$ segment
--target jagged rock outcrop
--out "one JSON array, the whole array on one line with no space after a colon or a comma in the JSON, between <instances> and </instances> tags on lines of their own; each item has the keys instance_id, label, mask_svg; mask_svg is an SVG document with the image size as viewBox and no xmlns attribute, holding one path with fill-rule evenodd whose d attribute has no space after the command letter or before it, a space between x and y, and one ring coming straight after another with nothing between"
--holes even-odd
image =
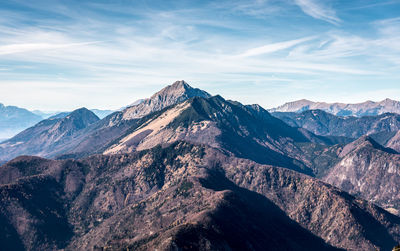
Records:
<instances>
[{"instance_id":1,"label":"jagged rock outcrop","mask_svg":"<svg viewBox=\"0 0 400 251\"><path fill-rule=\"evenodd\" d=\"M385 146L393 149L399 152L400 152L400 130L398 131L391 137L388 140L385 144Z\"/></svg>"},{"instance_id":2,"label":"jagged rock outcrop","mask_svg":"<svg viewBox=\"0 0 400 251\"><path fill-rule=\"evenodd\" d=\"M147 99L141 100L132 106L131 106L123 110L123 119L128 120L140 118L146 115L154 112L159 111L169 106L177 104L191 98L196 97L200 97L207 98L212 96L204 91L197 88L193 88L189 85L183 80L174 83L164 88Z\"/></svg>"},{"instance_id":3,"label":"jagged rock outcrop","mask_svg":"<svg viewBox=\"0 0 400 251\"><path fill-rule=\"evenodd\" d=\"M365 136L345 146L340 154L341 159L340 162L330 169L329 173L323 178L323 180L344 190L354 195L359 196L380 206L396 214L400 213L400 197L399 193L400 187L399 181L400 177L400 154L389 148L386 148L380 145L370 137Z\"/></svg>"}]
</instances>

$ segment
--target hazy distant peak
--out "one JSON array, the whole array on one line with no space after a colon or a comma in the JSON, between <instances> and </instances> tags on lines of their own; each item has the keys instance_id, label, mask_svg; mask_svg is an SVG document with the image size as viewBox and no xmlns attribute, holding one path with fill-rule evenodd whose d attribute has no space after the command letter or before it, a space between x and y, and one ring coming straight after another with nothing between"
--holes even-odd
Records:
<instances>
[{"instance_id":1,"label":"hazy distant peak","mask_svg":"<svg viewBox=\"0 0 400 251\"><path fill-rule=\"evenodd\" d=\"M84 107L80 108L79 108L71 112L67 117L82 116L88 115L91 116L95 116L97 117L93 112Z\"/></svg>"},{"instance_id":2,"label":"hazy distant peak","mask_svg":"<svg viewBox=\"0 0 400 251\"><path fill-rule=\"evenodd\" d=\"M308 110L312 110L319 109L332 114L340 116L356 116L358 117L370 115L378 115L389 112L394 113L400 114L400 102L388 98L379 102L370 101L366 101L361 103L350 104L340 103L335 103L315 102L304 99L296 101L286 103L280 106L273 108L268 111L272 112L294 112L299 113Z\"/></svg>"}]
</instances>

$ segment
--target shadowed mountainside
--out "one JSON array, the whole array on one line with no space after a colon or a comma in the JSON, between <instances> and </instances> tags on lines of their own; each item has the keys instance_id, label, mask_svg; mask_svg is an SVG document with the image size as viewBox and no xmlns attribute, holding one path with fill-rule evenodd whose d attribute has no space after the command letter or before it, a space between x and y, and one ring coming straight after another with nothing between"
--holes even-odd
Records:
<instances>
[{"instance_id":1,"label":"shadowed mountainside","mask_svg":"<svg viewBox=\"0 0 400 251\"><path fill-rule=\"evenodd\" d=\"M295 127L300 127L312 132L317 135L330 136L339 136L351 138L358 138L364 135L368 135L380 133L396 132L400 130L400 115L391 113L382 114L377 116L351 117L344 117L336 116L320 110L311 110L309 111L305 111L301 113L279 113L281 112L272 113L272 115L282 120L289 125Z\"/></svg>"},{"instance_id":2,"label":"shadowed mountainside","mask_svg":"<svg viewBox=\"0 0 400 251\"><path fill-rule=\"evenodd\" d=\"M273 249L327 250L332 248L325 245L324 241L338 248L372 250L378 247L386 251L399 241L400 219L393 215L367 202L353 197L313 178L286 169L258 164L249 160L236 158L213 148L178 142L166 148L158 147L130 154L96 155L78 161L68 160L47 160L35 157L20 157L2 166L1 205L2 232L7 233L5 242L16 248L23 246L32 249L47 247L64 248L68 250L86 250L96 247L100 248L145 250L157 248L161 250L198 248L206 250L225 250L228 246L234 250L265 250L266 246ZM59 236L56 232L42 224L53 215L60 226L65 226L65 232L74 234ZM42 214L42 200L48 200L49 214ZM38 195L37 199L33 199L31 194L34 189ZM42 193L47 193L43 198L38 196Z\"/></svg>"}]
</instances>

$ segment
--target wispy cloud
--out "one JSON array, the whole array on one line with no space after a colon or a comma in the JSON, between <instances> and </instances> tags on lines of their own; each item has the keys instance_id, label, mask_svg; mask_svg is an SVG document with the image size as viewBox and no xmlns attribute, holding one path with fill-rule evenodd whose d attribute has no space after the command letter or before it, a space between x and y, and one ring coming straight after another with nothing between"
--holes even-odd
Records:
<instances>
[{"instance_id":1,"label":"wispy cloud","mask_svg":"<svg viewBox=\"0 0 400 251\"><path fill-rule=\"evenodd\" d=\"M332 9L328 7L323 5L316 0L294 0L297 5L301 8L303 12L312 17L318 19L337 25L342 21L336 16L336 12Z\"/></svg>"},{"instance_id":2,"label":"wispy cloud","mask_svg":"<svg viewBox=\"0 0 400 251\"><path fill-rule=\"evenodd\" d=\"M250 49L241 54L240 54L236 57L242 57L240 58L246 57L257 56L259 55L271 53L290 48L294 46L305 42L313 39L316 37L307 37L305 38L297 39L293 40L275 43L269 44L263 46Z\"/></svg>"},{"instance_id":3,"label":"wispy cloud","mask_svg":"<svg viewBox=\"0 0 400 251\"><path fill-rule=\"evenodd\" d=\"M244 102L248 100L268 106L269 99L265 99L265 93L270 93L278 101L295 94L299 96L323 86L338 86L344 90L349 82L356 81L362 90L366 81L377 81L394 84L400 66L398 18L364 24L371 31L367 34L346 30L345 14L342 22L333 10L315 1L305 0L296 0L305 12L318 19L341 25L328 29L317 20L308 18L292 1L256 1L241 0L233 2L203 2L192 5L180 0L175 5L152 4L146 1L131 1L123 6L112 2L92 4L76 1L80 8L73 8L58 1L55 6L17 1L31 10L29 14L0 9L0 41L0 102L37 108L48 107L49 102L57 109L67 109L82 106L105 108L118 108L136 99L145 97L165 85L182 78L201 88L230 97L242 97L242 90L257 82L257 91L249 91L249 97L239 100ZM296 86L309 86L307 92L297 93ZM255 93L259 96L260 100L253 100ZM80 103L70 103L75 99Z\"/></svg>"},{"instance_id":4,"label":"wispy cloud","mask_svg":"<svg viewBox=\"0 0 400 251\"><path fill-rule=\"evenodd\" d=\"M5 55L9 54L22 53L34 51L51 50L81 46L98 43L100 42L85 42L81 43L76 43L62 44L40 43L24 43L18 44L0 45L0 55Z\"/></svg>"}]
</instances>

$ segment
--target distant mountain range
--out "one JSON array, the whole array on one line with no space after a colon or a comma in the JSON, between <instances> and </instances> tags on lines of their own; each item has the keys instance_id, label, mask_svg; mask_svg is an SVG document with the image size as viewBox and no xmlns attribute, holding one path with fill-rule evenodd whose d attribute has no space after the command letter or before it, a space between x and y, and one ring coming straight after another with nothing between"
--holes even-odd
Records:
<instances>
[{"instance_id":1,"label":"distant mountain range","mask_svg":"<svg viewBox=\"0 0 400 251\"><path fill-rule=\"evenodd\" d=\"M313 172L313 166L303 161L303 151L294 145L298 143L336 144L340 139L319 137L309 132L290 127L272 116L265 110L257 105L245 106L237 102L226 101L220 96L211 97L208 93L191 87L183 81L178 81L137 105L129 107L120 112L116 112L101 120L90 119L91 123L87 123L75 129L74 124L68 123L72 128L60 127L70 116L45 120L0 144L0 159L11 159L19 155L27 154L45 157L69 156L85 156L96 153L112 154L123 153L152 148L158 145L164 145L183 140L194 143L207 144L214 147L224 148L238 156L254 160L260 163L281 166L309 174ZM87 109L85 113L79 112L76 119L83 119L90 115Z\"/></svg>"},{"instance_id":2,"label":"distant mountain range","mask_svg":"<svg viewBox=\"0 0 400 251\"><path fill-rule=\"evenodd\" d=\"M308 110L322 110L335 115L340 116L354 116L358 117L365 116L378 115L386 113L395 113L400 114L400 102L394 100L388 99L378 102L368 101L361 103L354 104L336 103L315 102L304 99L296 101L285 103L285 104L275 108L268 110L271 112L294 112L299 113Z\"/></svg>"},{"instance_id":3,"label":"distant mountain range","mask_svg":"<svg viewBox=\"0 0 400 251\"><path fill-rule=\"evenodd\" d=\"M23 131L12 138L1 143L0 144L0 159L10 159L20 155L35 155L39 156L44 155L49 151L57 147L64 147L65 141L71 137L74 134L80 131L95 122L99 121L99 118L92 112L85 108L81 108L70 113L65 116L64 115L59 117L56 116L42 121L35 125Z\"/></svg>"},{"instance_id":4,"label":"distant mountain range","mask_svg":"<svg viewBox=\"0 0 400 251\"><path fill-rule=\"evenodd\" d=\"M43 118L25 109L14 106L5 106L0 103L0 138L8 138L25 129L28 127L33 125L42 120Z\"/></svg>"},{"instance_id":5,"label":"distant mountain range","mask_svg":"<svg viewBox=\"0 0 400 251\"><path fill-rule=\"evenodd\" d=\"M381 114L381 115L357 117L347 117L337 116L321 110L308 110L300 113L288 112L273 112L272 115L282 120L291 126L304 128L318 135L328 136L341 136L351 138L357 138L363 135L368 135L385 132L395 132L400 130L400 114L390 113Z\"/></svg>"},{"instance_id":6,"label":"distant mountain range","mask_svg":"<svg viewBox=\"0 0 400 251\"><path fill-rule=\"evenodd\" d=\"M14 106L5 106L0 103L0 142L11 137L44 119L51 117L57 116L59 117L63 116L67 116L70 112L43 112L38 110L32 111ZM112 113L112 110L106 110L92 109L92 112L96 114L99 118L103 118Z\"/></svg>"},{"instance_id":7,"label":"distant mountain range","mask_svg":"<svg viewBox=\"0 0 400 251\"><path fill-rule=\"evenodd\" d=\"M0 246L7 250L290 250L390 250L400 242L400 202L399 197L400 155L397 151L400 147L400 114L389 113L358 117L342 117L320 110L306 110L302 112L269 112L258 105L245 105L192 87L184 81L176 81L153 95L101 118L86 108L55 115L39 122L0 144Z\"/></svg>"}]
</instances>

